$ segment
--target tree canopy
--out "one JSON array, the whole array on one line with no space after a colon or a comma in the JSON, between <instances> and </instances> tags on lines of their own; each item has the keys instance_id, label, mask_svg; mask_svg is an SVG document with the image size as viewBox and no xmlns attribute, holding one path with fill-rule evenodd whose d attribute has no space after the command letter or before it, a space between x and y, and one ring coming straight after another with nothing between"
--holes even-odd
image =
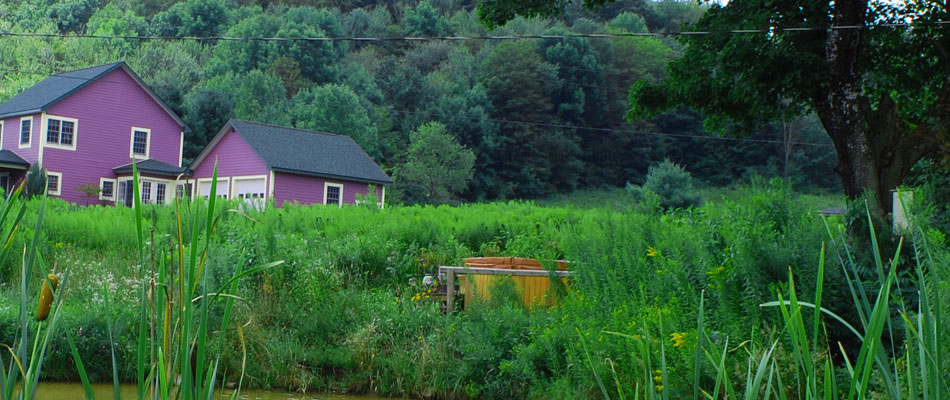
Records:
<instances>
[{"instance_id":1,"label":"tree canopy","mask_svg":"<svg viewBox=\"0 0 950 400\"><path fill-rule=\"evenodd\" d=\"M670 63L668 77L659 83L639 82L631 92L631 119L649 117L678 106L689 106L705 114L707 128L718 132L743 134L767 122L780 121L811 112L816 113L833 142L839 159L836 169L849 196L856 197L869 190L878 194L878 209L890 209L890 192L902 181L916 161L938 148L934 146L946 133L949 61L941 47L949 44L944 30L928 27L909 29L881 24L944 19L948 10L937 7L894 7L890 3L868 1L804 2L786 1L742 0L714 6L690 29L714 33L683 36L684 57ZM733 34L728 31L739 29L768 29L763 33ZM789 28L817 28L808 30L782 30ZM826 29L831 26L856 28Z\"/></svg>"},{"instance_id":2,"label":"tree canopy","mask_svg":"<svg viewBox=\"0 0 950 400\"><path fill-rule=\"evenodd\" d=\"M628 90L635 81L659 82L667 77L666 65L684 49L669 39L645 37L519 39L507 41L393 41L215 40L213 36L290 38L351 36L355 37L525 35L658 31L672 31L702 14L706 6L675 1L616 0L593 11L565 2L557 17L538 19L511 18L491 30L480 24L473 2L427 1L388 3L342 0L329 3L313 0L15 0L0 2L0 30L19 33L194 36L198 39L161 39L0 36L0 102L54 73L125 60L190 127L184 143L184 164L197 155L230 117L352 136L383 168L395 174L409 159L413 131L437 121L456 142L475 153L471 182L452 196L469 201L540 197L584 188L643 183L648 166L669 157L704 183L727 184L750 174L786 175L808 187L834 188L834 183L809 174L836 162L826 139L812 135L802 141L821 142L817 152L787 151L773 123L750 132L753 141L718 140L703 129L702 120L693 110L676 108L639 121L624 120L629 107ZM812 134L802 127L798 135Z\"/></svg>"}]
</instances>

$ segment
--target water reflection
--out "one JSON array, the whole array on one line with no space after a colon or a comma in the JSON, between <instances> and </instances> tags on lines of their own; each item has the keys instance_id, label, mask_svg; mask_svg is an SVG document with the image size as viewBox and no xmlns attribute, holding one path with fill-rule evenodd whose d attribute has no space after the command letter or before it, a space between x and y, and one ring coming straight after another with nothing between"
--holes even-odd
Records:
<instances>
[{"instance_id":1,"label":"water reflection","mask_svg":"<svg viewBox=\"0 0 950 400\"><path fill-rule=\"evenodd\" d=\"M371 396L323 394L313 393L293 393L242 389L240 399L251 400L394 400L396 399ZM81 384L76 383L51 383L41 382L38 386L35 400L79 400L86 396ZM113 385L108 384L93 384L94 395L98 399L110 399L114 397ZM120 394L123 399L133 399L137 397L137 390L135 385L121 385ZM222 392L218 398L229 399L233 391L228 389Z\"/></svg>"}]
</instances>

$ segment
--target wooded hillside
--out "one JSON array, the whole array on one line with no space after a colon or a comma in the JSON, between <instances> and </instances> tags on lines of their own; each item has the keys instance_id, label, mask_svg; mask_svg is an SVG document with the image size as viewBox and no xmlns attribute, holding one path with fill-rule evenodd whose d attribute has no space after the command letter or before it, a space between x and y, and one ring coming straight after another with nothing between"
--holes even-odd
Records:
<instances>
[{"instance_id":1,"label":"wooded hillside","mask_svg":"<svg viewBox=\"0 0 950 400\"><path fill-rule=\"evenodd\" d=\"M706 134L699 114L682 108L636 124L625 121L629 88L635 81L663 79L665 65L682 51L673 37L531 38L513 40L331 41L224 40L207 38L406 37L674 32L701 16L705 8L692 2L620 0L594 12L570 6L562 20L516 19L490 32L478 22L472 1L447 0L398 2L285 0L281 1L237 0L13 0L0 4L0 64L0 102L54 73L125 59L193 129L186 137L185 160L195 156L229 117L350 135L397 180L395 198L409 203L449 201L452 196L433 198L430 190L399 171L408 161L411 133L433 121L475 154L473 178L457 199L531 198L583 188L642 183L649 165L670 158L707 183L722 185L753 174L789 177L805 188L837 188L834 151L818 122L808 118L765 129L739 141ZM103 37L57 37L76 33ZM162 36L145 40L131 37Z\"/></svg>"}]
</instances>

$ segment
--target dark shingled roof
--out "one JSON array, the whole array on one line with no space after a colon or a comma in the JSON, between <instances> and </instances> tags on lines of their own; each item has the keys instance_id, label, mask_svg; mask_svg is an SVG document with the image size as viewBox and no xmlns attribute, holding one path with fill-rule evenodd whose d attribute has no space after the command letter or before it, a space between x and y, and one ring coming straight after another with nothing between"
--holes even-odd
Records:
<instances>
[{"instance_id":1,"label":"dark shingled roof","mask_svg":"<svg viewBox=\"0 0 950 400\"><path fill-rule=\"evenodd\" d=\"M174 177L176 177L181 174L186 174L187 176L188 169L184 167L179 167L156 160L152 159L138 161L136 166L139 172L147 174ZM116 175L127 174L132 174L132 163L114 168L113 171Z\"/></svg>"},{"instance_id":2,"label":"dark shingled roof","mask_svg":"<svg viewBox=\"0 0 950 400\"><path fill-rule=\"evenodd\" d=\"M28 168L31 164L20 157L15 153L9 150L0 150L0 164L21 165Z\"/></svg>"},{"instance_id":3,"label":"dark shingled roof","mask_svg":"<svg viewBox=\"0 0 950 400\"><path fill-rule=\"evenodd\" d=\"M0 104L0 118L43 112L47 107L92 82L98 78L120 67L121 63L113 63L104 65L56 74L49 77L22 92L6 102Z\"/></svg>"},{"instance_id":4,"label":"dark shingled roof","mask_svg":"<svg viewBox=\"0 0 950 400\"><path fill-rule=\"evenodd\" d=\"M187 131L190 131L186 124L165 104L147 86L123 61L108 64L55 74L27 89L0 105L0 118L6 118L38 113L45 111L51 106L66 97L118 68L124 68L159 105L180 125Z\"/></svg>"},{"instance_id":5,"label":"dark shingled roof","mask_svg":"<svg viewBox=\"0 0 950 400\"><path fill-rule=\"evenodd\" d=\"M384 184L393 184L392 180L353 139L347 136L316 132L236 120L231 120L227 123L251 146L268 166L275 171Z\"/></svg>"}]
</instances>

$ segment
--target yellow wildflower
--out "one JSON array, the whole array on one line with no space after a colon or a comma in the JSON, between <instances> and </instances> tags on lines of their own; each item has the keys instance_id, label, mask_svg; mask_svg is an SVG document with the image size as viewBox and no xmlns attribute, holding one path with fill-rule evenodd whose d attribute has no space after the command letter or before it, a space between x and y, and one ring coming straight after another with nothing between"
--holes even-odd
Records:
<instances>
[{"instance_id":1,"label":"yellow wildflower","mask_svg":"<svg viewBox=\"0 0 950 400\"><path fill-rule=\"evenodd\" d=\"M724 272L726 268L725 267L724 265L721 265L716 268L710 271L707 271L706 274L710 276L715 276L720 274Z\"/></svg>"},{"instance_id":2,"label":"yellow wildflower","mask_svg":"<svg viewBox=\"0 0 950 400\"><path fill-rule=\"evenodd\" d=\"M678 348L682 346L686 343L686 339L687 333L683 332L681 333L674 333L670 334L671 339L669 340L674 343L674 348Z\"/></svg>"},{"instance_id":3,"label":"yellow wildflower","mask_svg":"<svg viewBox=\"0 0 950 400\"><path fill-rule=\"evenodd\" d=\"M652 246L648 246L647 256L651 257L655 257L659 255L659 253L656 248Z\"/></svg>"}]
</instances>

